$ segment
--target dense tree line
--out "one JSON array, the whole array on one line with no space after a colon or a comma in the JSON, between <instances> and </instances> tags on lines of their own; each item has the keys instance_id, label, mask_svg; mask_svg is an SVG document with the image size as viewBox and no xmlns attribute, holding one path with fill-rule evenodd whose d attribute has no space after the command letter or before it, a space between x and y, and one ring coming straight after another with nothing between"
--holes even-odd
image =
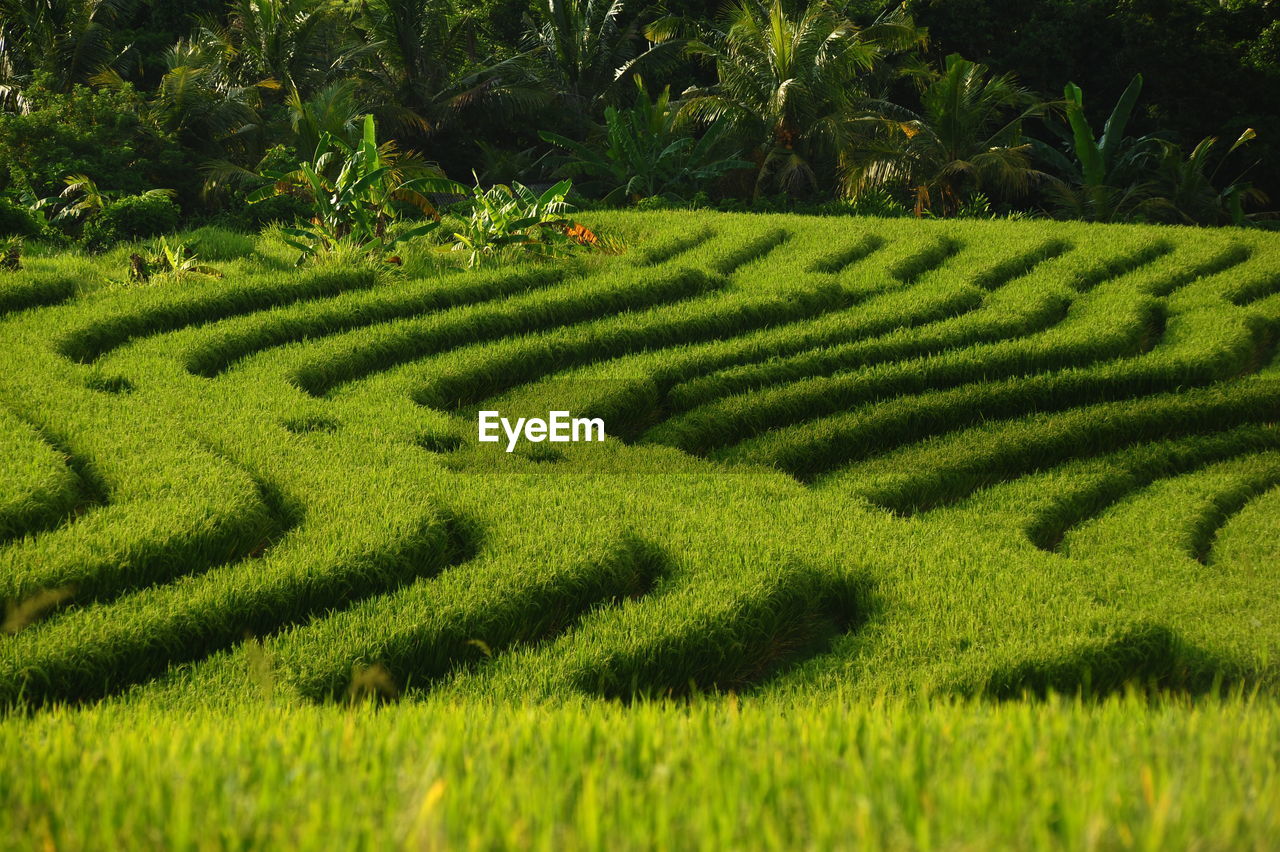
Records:
<instances>
[{"instance_id":1,"label":"dense tree line","mask_svg":"<svg viewBox=\"0 0 1280 852\"><path fill-rule=\"evenodd\" d=\"M1002 214L1213 224L1260 222L1280 186L1280 11L1272 0L910 0L899 6L879 0L748 0L659 4L620 0L320 0L0 0L0 230L29 214L72 230L105 206L158 189L168 190L188 219L221 216L247 226L289 215L287 195L251 208L243 203L274 172L311 157L323 135L355 141L364 115L375 115L389 160L412 173L442 172L469 183L547 182L573 176L579 192L609 204L680 204L837 210L941 216Z\"/></svg>"}]
</instances>

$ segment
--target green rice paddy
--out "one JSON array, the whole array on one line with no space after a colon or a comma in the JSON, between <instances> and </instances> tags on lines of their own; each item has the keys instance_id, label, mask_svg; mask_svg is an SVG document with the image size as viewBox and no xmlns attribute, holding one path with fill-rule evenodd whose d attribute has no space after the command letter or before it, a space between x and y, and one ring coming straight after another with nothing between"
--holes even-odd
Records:
<instances>
[{"instance_id":1,"label":"green rice paddy","mask_svg":"<svg viewBox=\"0 0 1280 852\"><path fill-rule=\"evenodd\" d=\"M629 248L561 264L456 272L410 255L403 273L292 269L278 244L202 235L225 278L114 285L119 257L32 256L0 282L0 599L5 602L0 651L0 848L314 848L992 848L1268 848L1279 832L1280 703L1280 237L1258 232L1008 221L915 221L661 212L592 214L586 222ZM606 421L605 443L479 444L477 411L529 417L560 409Z\"/></svg>"}]
</instances>

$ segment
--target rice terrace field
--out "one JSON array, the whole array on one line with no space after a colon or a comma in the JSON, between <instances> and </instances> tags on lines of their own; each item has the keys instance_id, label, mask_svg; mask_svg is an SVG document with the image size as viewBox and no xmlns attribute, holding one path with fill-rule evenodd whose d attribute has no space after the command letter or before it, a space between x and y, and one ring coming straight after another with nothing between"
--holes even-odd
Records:
<instances>
[{"instance_id":1,"label":"rice terrace field","mask_svg":"<svg viewBox=\"0 0 1280 852\"><path fill-rule=\"evenodd\" d=\"M449 272L408 252L401 272L293 266L290 251L270 238L197 231L196 247L225 277L128 287L111 283L128 248L101 256L33 251L0 285L0 598L4 601L0 656L0 848L657 848L1276 848L1280 823L1280 233L1038 221L921 220L664 211L588 213L581 220L620 249L563 262ZM605 422L604 442L478 442L479 411L534 418L559 410Z\"/></svg>"}]
</instances>

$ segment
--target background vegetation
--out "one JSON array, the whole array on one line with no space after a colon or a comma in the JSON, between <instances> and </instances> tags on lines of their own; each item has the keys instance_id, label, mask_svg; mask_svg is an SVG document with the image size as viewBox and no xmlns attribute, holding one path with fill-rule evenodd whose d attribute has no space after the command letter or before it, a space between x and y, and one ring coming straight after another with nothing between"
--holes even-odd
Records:
<instances>
[{"instance_id":1,"label":"background vegetation","mask_svg":"<svg viewBox=\"0 0 1280 852\"><path fill-rule=\"evenodd\" d=\"M0 234L80 239L96 214L148 190L168 189L183 220L251 228L302 213L287 195L251 208L243 203L273 173L312 159L322 135L355 146L364 114L376 116L381 137L406 168L488 186L516 181L537 186L576 176L578 203L708 206L930 216L1009 214L1210 225L1259 221L1280 188L1280 106L1264 94L1280 90L1280 10L1266 0L1123 0L947 0L859 0L745 0L664 5L630 0L193 0L2 0L0 15ZM167 214L153 211L132 226L113 225L89 234L91 245L156 232ZM97 203L70 213L70 177L87 176L99 191ZM1085 136L1097 142L1107 162L1095 163Z\"/></svg>"},{"instance_id":2,"label":"background vegetation","mask_svg":"<svg viewBox=\"0 0 1280 852\"><path fill-rule=\"evenodd\" d=\"M1276 835L1280 662L1280 246L1266 211L1280 186L1277 11L1273 1L1123 0L670 3L503 0L0 0L0 504L0 848L974 848L1267 848ZM523 414L564 408L607 420L608 442L491 452L473 443L477 409Z\"/></svg>"}]
</instances>

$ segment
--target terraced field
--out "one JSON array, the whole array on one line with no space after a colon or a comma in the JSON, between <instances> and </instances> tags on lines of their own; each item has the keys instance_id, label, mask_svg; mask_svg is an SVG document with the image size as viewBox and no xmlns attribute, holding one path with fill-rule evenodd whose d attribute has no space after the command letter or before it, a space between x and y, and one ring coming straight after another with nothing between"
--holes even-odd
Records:
<instances>
[{"instance_id":1,"label":"terraced field","mask_svg":"<svg viewBox=\"0 0 1280 852\"><path fill-rule=\"evenodd\" d=\"M7 614L0 643L0 703L59 720L53 704L107 701L112 713L167 713L398 698L404 714L417 702L527 706L620 699L622 719L642 700L735 692L764 707L927 695L989 700L1056 691L1101 696L1135 686L1168 696L1238 688L1273 695L1280 655L1280 239L1271 234L1031 222L931 222L665 213L592 215L589 225L625 240L630 250L565 265L391 277L340 271L293 272L266 249L224 261L225 279L132 288L93 285L102 273L86 261L33 257L27 271L0 278L0 442L0 592ZM606 421L606 443L493 445L476 442L477 411L529 416L557 409ZM48 813L29 801L22 832Z\"/></svg>"}]
</instances>

